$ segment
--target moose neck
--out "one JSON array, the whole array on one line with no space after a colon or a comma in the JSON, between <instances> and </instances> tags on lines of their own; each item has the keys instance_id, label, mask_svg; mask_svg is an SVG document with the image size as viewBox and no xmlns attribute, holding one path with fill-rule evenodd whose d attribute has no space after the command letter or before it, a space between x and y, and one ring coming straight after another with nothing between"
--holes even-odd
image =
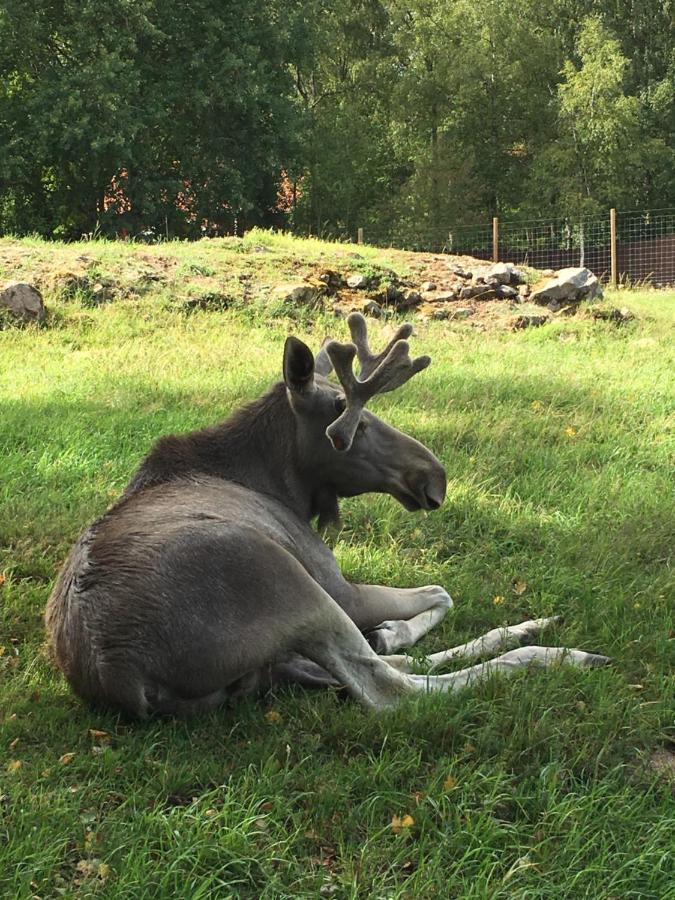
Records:
<instances>
[{"instance_id":1,"label":"moose neck","mask_svg":"<svg viewBox=\"0 0 675 900\"><path fill-rule=\"evenodd\" d=\"M294 418L288 403L285 386L281 382L260 398L237 412L222 424L188 434L162 438L144 461L127 489L127 495L156 484L191 475L205 474L236 482L254 491L274 497L307 522L317 513L325 519L332 518L333 514L326 515L326 507L336 507L338 499L330 497L303 472L299 459Z\"/></svg>"}]
</instances>

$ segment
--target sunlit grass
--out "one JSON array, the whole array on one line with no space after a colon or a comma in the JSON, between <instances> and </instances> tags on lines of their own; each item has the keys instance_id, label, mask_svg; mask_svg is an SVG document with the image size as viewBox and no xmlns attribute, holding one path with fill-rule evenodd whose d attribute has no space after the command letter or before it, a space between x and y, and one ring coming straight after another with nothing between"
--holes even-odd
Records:
<instances>
[{"instance_id":1,"label":"sunlit grass","mask_svg":"<svg viewBox=\"0 0 675 900\"><path fill-rule=\"evenodd\" d=\"M0 647L0 893L9 897L57 896L315 898L670 897L673 883L672 842L675 807L671 785L648 767L651 751L673 739L673 396L672 294L621 293L609 302L633 308L639 320L622 328L584 318L516 334L441 323L420 326L415 348L433 355L433 366L398 393L377 400L376 411L431 446L448 468L448 498L441 511L411 516L387 497L366 497L345 502L343 529L330 538L346 573L355 580L401 585L444 583L457 607L422 646L434 650L472 638L498 624L556 612L565 618L546 639L609 654L615 662L608 670L533 672L489 683L459 696L422 699L379 717L328 694L286 690L188 722L158 721L132 725L80 705L44 657L41 616L56 570L79 532L117 497L156 437L216 422L279 377L284 336L292 329L316 348L328 331L344 338L345 323L317 313L273 319L256 309L186 313L173 302L185 278L235 280L244 262L272 278L316 258L337 260L353 248L260 233L242 250L217 242L144 248L98 243L53 249L39 242L21 242L44 277L61 255L100 254L101 274L139 269L143 253L174 255L180 273L134 297L94 307L49 292L50 327L0 330ZM405 815L415 824L395 835L391 817ZM384 266L383 256L365 251L366 262ZM113 741L90 735L92 728L110 733Z\"/></svg>"}]
</instances>

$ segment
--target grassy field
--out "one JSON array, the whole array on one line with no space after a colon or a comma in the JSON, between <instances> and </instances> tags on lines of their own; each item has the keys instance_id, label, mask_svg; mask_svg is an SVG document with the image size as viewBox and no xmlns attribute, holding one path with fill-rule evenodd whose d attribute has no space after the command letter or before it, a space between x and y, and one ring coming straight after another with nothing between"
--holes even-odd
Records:
<instances>
[{"instance_id":1,"label":"grassy field","mask_svg":"<svg viewBox=\"0 0 675 900\"><path fill-rule=\"evenodd\" d=\"M347 257L350 248L256 234L242 242L215 241L148 248L114 244L51 245L28 241L0 241L0 278L32 278L43 287L51 315L46 326L0 329L0 897L315 898L675 898L673 760L674 584L670 564L675 539L673 329L674 293L629 293L608 301L630 307L638 318L622 327L581 316L520 333L442 322L420 324L414 349L433 355L432 367L400 391L376 400L375 411L429 445L448 468L448 498L439 512L409 515L390 498L368 496L343 503L344 527L330 539L346 574L354 580L403 586L442 583L455 598L455 608L421 647L432 651L455 645L498 625L556 613L565 617L546 641L605 653L615 660L609 669L530 671L449 697L425 697L378 716L332 694L288 689L187 722L155 720L133 725L79 704L44 652L43 610L57 569L80 531L118 496L156 437L216 422L279 378L284 337L291 330L317 348L326 332L345 338L345 323L319 311L270 306L264 284L309 271L315 265L414 269L414 256L365 249L359 261ZM217 298L206 311L187 302L204 295Z\"/></svg>"}]
</instances>

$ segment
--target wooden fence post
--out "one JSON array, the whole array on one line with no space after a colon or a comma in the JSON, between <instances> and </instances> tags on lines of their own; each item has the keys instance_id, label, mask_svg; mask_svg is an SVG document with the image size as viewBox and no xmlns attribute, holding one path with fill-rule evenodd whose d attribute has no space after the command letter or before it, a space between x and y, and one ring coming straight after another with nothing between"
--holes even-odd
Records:
<instances>
[{"instance_id":1,"label":"wooden fence post","mask_svg":"<svg viewBox=\"0 0 675 900\"><path fill-rule=\"evenodd\" d=\"M357 243L361 245L364 243L364 230L361 226L357 230Z\"/></svg>"},{"instance_id":2,"label":"wooden fence post","mask_svg":"<svg viewBox=\"0 0 675 900\"><path fill-rule=\"evenodd\" d=\"M611 283L614 288L617 288L618 284L617 257L616 224L616 208L610 208L610 249L611 271Z\"/></svg>"},{"instance_id":3,"label":"wooden fence post","mask_svg":"<svg viewBox=\"0 0 675 900\"><path fill-rule=\"evenodd\" d=\"M492 223L493 225L493 262L499 262L499 219L495 216Z\"/></svg>"}]
</instances>

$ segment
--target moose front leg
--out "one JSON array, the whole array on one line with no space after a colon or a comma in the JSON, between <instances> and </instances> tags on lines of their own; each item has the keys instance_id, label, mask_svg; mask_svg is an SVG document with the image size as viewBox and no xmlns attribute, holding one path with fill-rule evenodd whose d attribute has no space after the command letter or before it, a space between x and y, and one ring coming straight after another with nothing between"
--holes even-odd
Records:
<instances>
[{"instance_id":1,"label":"moose front leg","mask_svg":"<svg viewBox=\"0 0 675 900\"><path fill-rule=\"evenodd\" d=\"M428 674L459 660L472 660L490 656L528 644L540 635L544 629L560 621L560 616L528 620L513 626L505 626L494 628L480 637L455 647L428 655L420 660ZM415 672L418 662L405 655L386 655L382 656L388 663L401 671L411 673Z\"/></svg>"},{"instance_id":2,"label":"moose front leg","mask_svg":"<svg viewBox=\"0 0 675 900\"><path fill-rule=\"evenodd\" d=\"M451 597L441 586L433 585L417 588L397 588L375 585L353 584L349 596L335 598L365 635L377 654L390 654L401 648L413 645L441 621L453 604Z\"/></svg>"}]
</instances>

